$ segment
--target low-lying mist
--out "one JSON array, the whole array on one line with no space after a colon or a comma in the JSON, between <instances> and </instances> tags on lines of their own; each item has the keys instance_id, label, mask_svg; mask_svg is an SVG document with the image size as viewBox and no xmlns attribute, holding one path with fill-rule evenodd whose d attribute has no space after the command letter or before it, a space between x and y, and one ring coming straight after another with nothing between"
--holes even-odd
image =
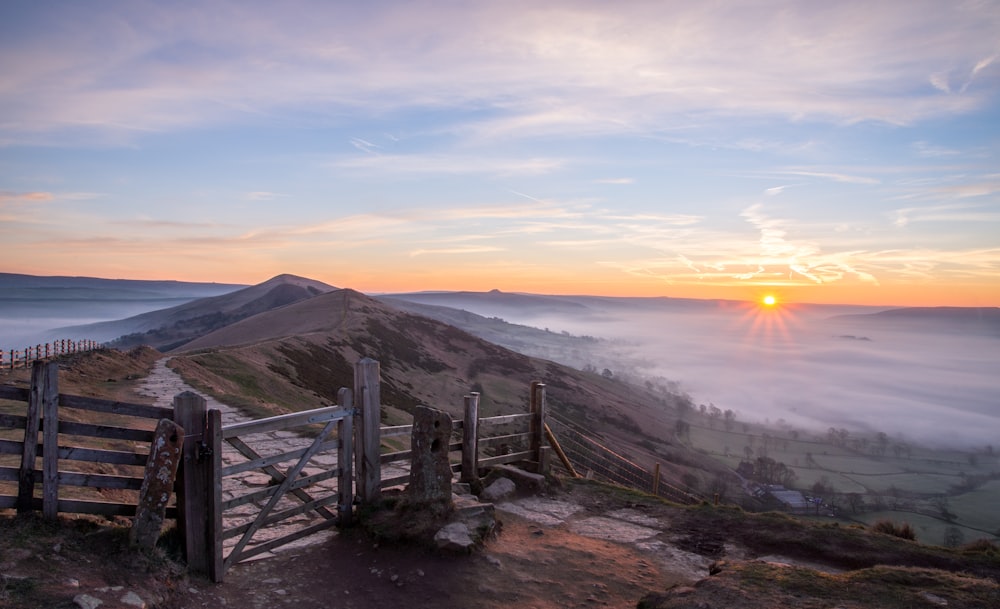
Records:
<instances>
[{"instance_id":1,"label":"low-lying mist","mask_svg":"<svg viewBox=\"0 0 1000 609\"><path fill-rule=\"evenodd\" d=\"M730 303L706 303L700 307L653 306L648 303L628 307L624 302L602 309L592 307L577 314L508 308L480 313L505 317L506 321L613 341L596 347L601 350L599 369L606 367L617 376L663 377L675 382L698 403L736 411L739 420L787 424L821 432L833 427L875 432L936 446L984 446L996 442L1000 423L1000 337L993 326L955 326L946 320L903 326L886 322L877 315L843 315L858 312L858 308L810 307L768 309Z\"/></svg>"}]
</instances>

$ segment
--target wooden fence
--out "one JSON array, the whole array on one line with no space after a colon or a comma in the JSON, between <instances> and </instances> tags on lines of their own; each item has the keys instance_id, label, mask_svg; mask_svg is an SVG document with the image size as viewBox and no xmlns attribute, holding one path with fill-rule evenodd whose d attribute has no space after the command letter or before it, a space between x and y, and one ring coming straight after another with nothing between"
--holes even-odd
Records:
<instances>
[{"instance_id":1,"label":"wooden fence","mask_svg":"<svg viewBox=\"0 0 1000 609\"><path fill-rule=\"evenodd\" d=\"M340 389L337 406L223 426L220 411L206 408L204 399L188 391L175 397L172 409L58 394L58 363L37 361L33 367L31 388L0 387L0 399L27 403L22 412L0 405L0 508L40 509L48 519L62 512L134 516L143 473L157 421L168 418L183 430L183 443L176 485L176 506L167 509L167 517L176 517L189 568L208 574L213 581L222 581L225 571L235 563L329 527L350 522L354 500L371 505L379 500L382 488L408 483L409 449L382 453L382 441L412 434L412 425L382 427L379 362L366 358L355 364L355 390ZM452 422L452 469L465 481L476 481L483 467L519 461L540 474L548 471L550 456L545 384L531 383L528 413L479 418L479 395L473 392L464 398L464 419ZM267 454L255 446L251 436L289 429L312 438L306 447L284 446ZM319 521L255 544L250 542L260 530L308 512ZM268 481L264 486L237 492L225 486L226 479L250 471L260 471ZM68 497L76 487L95 489L99 498ZM224 513L238 510L244 522L224 526ZM115 421L86 422L87 413L98 413ZM222 459L225 445L235 449L239 459ZM383 477L383 466L398 467L402 472ZM241 510L264 503L251 518ZM335 457L314 462L321 454L335 451ZM66 462L81 462L83 467L63 469ZM110 491L118 500L106 501L99 496ZM283 471L277 465L288 462L292 464ZM129 494L130 500L121 499L122 490ZM336 514L327 508L336 505Z\"/></svg>"},{"instance_id":2,"label":"wooden fence","mask_svg":"<svg viewBox=\"0 0 1000 609\"><path fill-rule=\"evenodd\" d=\"M16 508L20 512L40 509L47 518L55 518L58 512L130 516L135 515L137 499L156 423L161 418L173 419L173 409L84 397L58 394L58 363L37 361L33 366L30 389L0 385L0 399L26 403L26 409L0 409L0 508ZM101 413L101 424L87 422L93 413Z\"/></svg>"},{"instance_id":3,"label":"wooden fence","mask_svg":"<svg viewBox=\"0 0 1000 609\"><path fill-rule=\"evenodd\" d=\"M52 358L60 355L76 353L97 349L101 347L101 343L87 339L80 340L62 339L50 343L40 344L19 349L13 349L6 351L0 349L0 369L14 369L18 367L27 368L32 361Z\"/></svg>"}]
</instances>

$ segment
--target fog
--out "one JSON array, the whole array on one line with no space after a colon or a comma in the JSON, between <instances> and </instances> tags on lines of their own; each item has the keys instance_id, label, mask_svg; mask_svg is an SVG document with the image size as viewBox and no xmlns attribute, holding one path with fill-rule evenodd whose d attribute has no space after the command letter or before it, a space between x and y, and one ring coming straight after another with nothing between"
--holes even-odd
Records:
<instances>
[{"instance_id":1,"label":"fog","mask_svg":"<svg viewBox=\"0 0 1000 609\"><path fill-rule=\"evenodd\" d=\"M147 312L175 306L193 298L137 299L112 300L80 299L24 299L14 300L0 299L0 348L6 353L12 349L18 350L59 339L87 339L102 340L101 337L79 335L75 332L62 331L60 328L125 318Z\"/></svg>"},{"instance_id":2,"label":"fog","mask_svg":"<svg viewBox=\"0 0 1000 609\"><path fill-rule=\"evenodd\" d=\"M594 345L593 364L620 377L673 380L698 403L735 411L739 421L781 422L820 433L833 426L856 431L882 431L893 437L938 446L983 446L997 443L1000 426L1000 329L995 320L981 324L960 324L945 314L907 324L891 322L862 307L782 306L767 310L751 305L705 301L537 297L544 305L487 296L463 300L437 295L451 300L434 302L535 327L604 339ZM6 351L61 338L92 338L60 335L59 327L118 319L179 304L177 299L156 300L0 302L0 347Z\"/></svg>"},{"instance_id":3,"label":"fog","mask_svg":"<svg viewBox=\"0 0 1000 609\"><path fill-rule=\"evenodd\" d=\"M882 431L895 438L938 446L983 446L997 443L1000 429L1000 332L991 324L955 325L943 314L940 323L923 321L909 325L888 323L870 309L859 317L857 307L780 307L773 309L706 302L702 307L683 307L613 304L603 308L592 303L586 312L570 313L568 309L558 313L483 306L480 315L499 316L511 322L605 339L611 343L600 345L598 368L608 367L615 376L662 377L678 383L696 402L736 411L738 420L776 423L780 420L797 427L822 432L831 427L870 432Z\"/></svg>"}]
</instances>

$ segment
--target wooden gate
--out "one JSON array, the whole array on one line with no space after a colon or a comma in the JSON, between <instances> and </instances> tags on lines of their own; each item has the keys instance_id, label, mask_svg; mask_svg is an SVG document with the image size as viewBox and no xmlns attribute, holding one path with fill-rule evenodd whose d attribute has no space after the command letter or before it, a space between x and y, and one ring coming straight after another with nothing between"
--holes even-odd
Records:
<instances>
[{"instance_id":1,"label":"wooden gate","mask_svg":"<svg viewBox=\"0 0 1000 609\"><path fill-rule=\"evenodd\" d=\"M352 393L344 387L337 396L340 405L224 426L219 425L218 411L208 411L203 457L212 460L213 479L209 482L211 510L209 531L214 558L208 566L209 575L215 582L222 581L225 572L234 564L338 524L349 524L353 499L352 477L353 423ZM336 514L327 508L336 503ZM279 465L290 464L284 471Z\"/></svg>"}]
</instances>

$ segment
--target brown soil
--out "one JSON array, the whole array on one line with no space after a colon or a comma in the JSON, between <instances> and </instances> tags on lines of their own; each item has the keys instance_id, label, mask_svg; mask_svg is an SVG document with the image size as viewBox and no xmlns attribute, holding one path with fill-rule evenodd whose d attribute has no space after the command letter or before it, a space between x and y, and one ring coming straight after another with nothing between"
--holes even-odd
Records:
<instances>
[{"instance_id":1,"label":"brown soil","mask_svg":"<svg viewBox=\"0 0 1000 609\"><path fill-rule=\"evenodd\" d=\"M223 585L196 584L197 593L190 592L176 597L170 607L216 607L220 605L261 608L292 604L300 608L338 607L347 608L400 607L449 609L519 607L545 609L572 607L633 607L646 592L665 589L677 581L650 560L625 546L581 537L559 529L543 528L513 516L503 516L503 532L488 544L486 551L470 555L451 555L413 545L383 545L357 534L341 534L329 542L265 560L239 565L229 572Z\"/></svg>"}]
</instances>

